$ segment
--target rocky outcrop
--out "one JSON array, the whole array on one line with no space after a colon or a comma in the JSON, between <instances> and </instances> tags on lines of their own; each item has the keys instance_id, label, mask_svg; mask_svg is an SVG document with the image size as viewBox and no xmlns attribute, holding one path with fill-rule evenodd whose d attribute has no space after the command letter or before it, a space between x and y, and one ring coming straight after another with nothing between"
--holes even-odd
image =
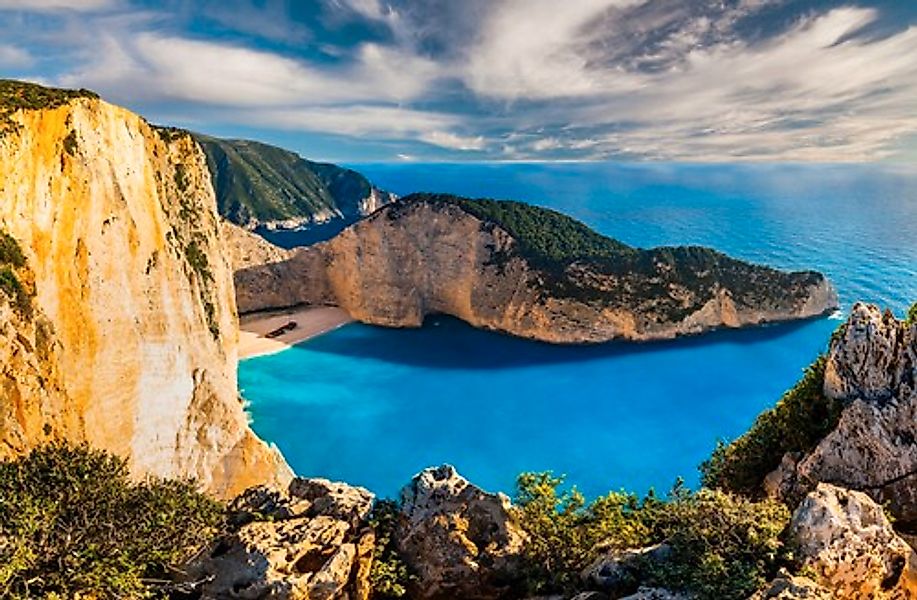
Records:
<instances>
[{"instance_id":1,"label":"rocky outcrop","mask_svg":"<svg viewBox=\"0 0 917 600\"><path fill-rule=\"evenodd\" d=\"M510 499L502 494L490 494L471 484L457 473L453 467L446 465L427 469L415 476L412 481L401 493L401 514L395 535L398 552L416 577L410 598L441 600L459 598L471 600L502 597L516 581L520 555L526 536L512 519Z\"/></svg>"},{"instance_id":2,"label":"rocky outcrop","mask_svg":"<svg viewBox=\"0 0 917 600\"><path fill-rule=\"evenodd\" d=\"M644 251L631 248L590 231L585 226L559 214L513 202L505 205L536 213L525 214L535 229L515 236L497 220L478 211L475 201L437 196L412 196L383 208L327 242L295 251L286 261L244 268L236 272L239 309L245 312L303 304L340 306L359 321L394 327L419 327L427 315L440 313L455 316L475 326L555 343L599 342L613 339L646 340L670 338L722 327L736 327L815 316L836 307L836 295L827 280L817 272L786 273L737 261L704 248L663 248ZM576 245L588 246L584 252L596 252L595 258L541 257L529 247L542 243L547 236L548 249L578 257Z\"/></svg>"},{"instance_id":3,"label":"rocky outcrop","mask_svg":"<svg viewBox=\"0 0 917 600\"><path fill-rule=\"evenodd\" d=\"M366 523L372 507L373 495L363 489L321 479L294 479L286 492L264 486L249 489L230 505L232 533L220 538L206 553L187 566L187 588L205 598L259 600L366 600L370 594L369 579L375 535Z\"/></svg>"},{"instance_id":4,"label":"rocky outcrop","mask_svg":"<svg viewBox=\"0 0 917 600\"><path fill-rule=\"evenodd\" d=\"M279 454L257 439L249 428L236 387L237 320L231 273L219 232L214 196L203 153L188 135L152 128L138 116L88 95L33 109L13 110L3 116L12 124L0 137L0 231L8 232L20 246L31 273L35 319L3 318L0 347L0 455L14 455L52 438L84 442L126 457L134 474L196 478L210 490L227 497L255 483L289 478L289 471Z\"/></svg>"},{"instance_id":5,"label":"rocky outcrop","mask_svg":"<svg viewBox=\"0 0 917 600\"><path fill-rule=\"evenodd\" d=\"M878 502L887 505L897 519L897 526L910 530L917 524L917 378L917 326L907 326L890 314L870 305L857 304L832 341L825 372L824 392L829 397L845 405L837 426L810 452L803 456L787 456L778 470L768 476L772 493L785 498L799 497L822 481L865 492Z\"/></svg>"},{"instance_id":6,"label":"rocky outcrop","mask_svg":"<svg viewBox=\"0 0 917 600\"><path fill-rule=\"evenodd\" d=\"M831 590L836 597L851 600L917 598L917 559L912 548L895 534L881 507L865 494L836 487L829 484L819 484L798 507L791 522L790 534L797 547L803 569L813 573L817 583Z\"/></svg>"},{"instance_id":7,"label":"rocky outcrop","mask_svg":"<svg viewBox=\"0 0 917 600\"><path fill-rule=\"evenodd\" d=\"M582 579L591 589L597 589L616 597L636 593L642 578L643 571L648 562L659 563L665 562L671 556L671 547L666 544L657 544L646 548L621 550L613 549L604 552L580 574Z\"/></svg>"}]
</instances>

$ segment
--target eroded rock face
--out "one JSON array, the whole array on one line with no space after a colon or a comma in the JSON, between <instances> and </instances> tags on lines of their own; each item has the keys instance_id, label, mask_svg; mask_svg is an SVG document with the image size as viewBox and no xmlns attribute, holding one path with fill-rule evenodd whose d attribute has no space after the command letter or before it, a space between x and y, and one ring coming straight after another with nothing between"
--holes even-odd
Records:
<instances>
[{"instance_id":1,"label":"eroded rock face","mask_svg":"<svg viewBox=\"0 0 917 600\"><path fill-rule=\"evenodd\" d=\"M734 327L815 316L836 306L836 294L824 277L813 272L789 274L742 263L705 249L686 248L631 251L619 264L578 261L566 266L561 276L536 267L519 252L519 242L499 225L481 219L452 202L407 199L386 206L328 242L295 251L286 261L238 269L235 279L241 313L300 304L340 306L359 321L391 327L417 327L429 314L449 314L478 327L555 343L599 342L617 338L636 340L665 339L721 327Z\"/></svg>"},{"instance_id":2,"label":"eroded rock face","mask_svg":"<svg viewBox=\"0 0 917 600\"><path fill-rule=\"evenodd\" d=\"M790 534L797 545L803 568L812 571L817 583L829 589L837 597L850 600L917 597L917 559L912 548L895 533L881 507L865 494L822 483L804 499L794 514L790 527Z\"/></svg>"},{"instance_id":3,"label":"eroded rock face","mask_svg":"<svg viewBox=\"0 0 917 600\"><path fill-rule=\"evenodd\" d=\"M621 550L610 550L601 555L581 573L581 577L586 584L593 588L601 590L616 597L637 592L641 578L641 572L647 561L654 562L663 562L671 556L671 547L666 544L658 544L644 548Z\"/></svg>"},{"instance_id":4,"label":"eroded rock face","mask_svg":"<svg viewBox=\"0 0 917 600\"><path fill-rule=\"evenodd\" d=\"M141 117L96 99L81 97L51 109L19 111L9 117L17 125L0 135L0 227L19 243L33 275L36 322L5 320L0 337L15 341L15 356L0 349L0 456L16 455L52 438L86 442L127 458L134 474L197 478L207 489L226 497L258 482L289 479L289 470L280 456L252 434L237 394L237 322L231 273L219 233L215 200L203 154L189 136L151 128Z\"/></svg>"},{"instance_id":5,"label":"eroded rock face","mask_svg":"<svg viewBox=\"0 0 917 600\"><path fill-rule=\"evenodd\" d=\"M400 518L395 537L399 553L417 577L410 593L412 598L439 599L486 599L503 597L515 580L525 536L512 519L510 500L504 494L490 494L471 484L448 465L427 469L415 476L401 494L402 505Z\"/></svg>"},{"instance_id":6,"label":"eroded rock face","mask_svg":"<svg viewBox=\"0 0 917 600\"><path fill-rule=\"evenodd\" d=\"M780 469L768 476L770 492L785 497L801 496L819 482L826 482L866 492L879 503L887 503L901 527L910 528L917 524L917 392L914 387L917 376L917 326L906 327L892 315L870 305L857 304L831 345L825 375L825 394L846 405L837 427L820 442L814 450L802 457L786 457Z\"/></svg>"},{"instance_id":7,"label":"eroded rock face","mask_svg":"<svg viewBox=\"0 0 917 600\"><path fill-rule=\"evenodd\" d=\"M370 595L369 578L375 537L367 524L374 497L364 489L320 479L294 479L286 492L265 486L249 489L234 501L230 508L235 532L218 541L206 555L187 568L189 581L202 583L195 588L206 598L227 598L251 600L366 600Z\"/></svg>"}]
</instances>

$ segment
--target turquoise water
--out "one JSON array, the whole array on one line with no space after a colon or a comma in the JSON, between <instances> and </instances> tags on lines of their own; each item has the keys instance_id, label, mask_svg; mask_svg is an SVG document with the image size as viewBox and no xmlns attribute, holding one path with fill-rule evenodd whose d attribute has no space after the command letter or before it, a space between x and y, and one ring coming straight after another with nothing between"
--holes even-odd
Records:
<instances>
[{"instance_id":1,"label":"turquoise water","mask_svg":"<svg viewBox=\"0 0 917 600\"><path fill-rule=\"evenodd\" d=\"M838 317L647 345L613 344L591 347L556 347L474 330L450 318L436 317L419 330L389 330L353 324L276 355L242 361L239 376L258 434L279 446L298 473L346 480L391 497L419 469L444 462L454 463L463 474L484 487L512 492L516 474L528 470L563 472L589 496L613 489L667 489L679 475L696 486L698 464L707 457L716 440L742 434L761 410L773 404L824 347ZM634 245L704 244L746 259L790 269L814 268L824 272L836 283L845 312L857 298L879 303L900 313L917 298L917 171L888 167L834 166L705 166L585 164L555 165L408 165L358 165L379 186L403 194L420 190L520 199L561 210L612 236Z\"/></svg>"}]
</instances>

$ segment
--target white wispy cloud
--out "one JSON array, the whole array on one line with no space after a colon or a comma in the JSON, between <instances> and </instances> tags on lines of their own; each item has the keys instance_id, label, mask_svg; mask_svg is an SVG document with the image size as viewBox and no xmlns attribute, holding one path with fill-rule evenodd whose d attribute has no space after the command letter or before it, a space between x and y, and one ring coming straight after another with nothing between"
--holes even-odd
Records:
<instances>
[{"instance_id":1,"label":"white wispy cloud","mask_svg":"<svg viewBox=\"0 0 917 600\"><path fill-rule=\"evenodd\" d=\"M47 79L60 84L94 88L116 101L141 107L167 105L170 116L185 111L206 125L208 116L258 127L343 135L351 138L417 144L407 153L420 155L431 145L449 152L519 159L531 158L852 161L880 159L912 147L917 130L917 28L902 24L877 35L861 35L881 22L881 10L859 7L811 8L768 30L741 27L760 13L789 6L781 0L746 0L712 3L675 0L570 0L560 5L552 0L465 0L461 5L445 0L327 0L315 23L280 22L289 5L279 0L264 3L241 1L233 14L221 19L194 3L181 5L233 30L285 43L284 51L248 45L250 38L192 35L165 10L131 11L113 0L0 2L0 7L29 4L33 10L64 10L58 28L32 34L13 24L0 31L9 41L0 46L0 66L27 68L37 46L69 54L73 65ZM350 35L360 21L373 33L355 41ZM91 12L64 11L77 3ZM290 43L310 48L308 52L291 51ZM334 27L352 32L335 38Z\"/></svg>"},{"instance_id":2,"label":"white wispy cloud","mask_svg":"<svg viewBox=\"0 0 917 600\"><path fill-rule=\"evenodd\" d=\"M0 10L37 11L35 12L65 10L83 12L95 11L117 7L120 3L120 0L0 0Z\"/></svg>"}]
</instances>

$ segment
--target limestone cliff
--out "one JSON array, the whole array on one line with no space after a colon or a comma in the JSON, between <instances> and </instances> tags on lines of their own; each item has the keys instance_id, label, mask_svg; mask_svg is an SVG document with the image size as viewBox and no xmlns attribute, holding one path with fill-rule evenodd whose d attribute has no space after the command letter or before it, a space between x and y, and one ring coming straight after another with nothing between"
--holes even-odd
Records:
<instances>
[{"instance_id":1,"label":"limestone cliff","mask_svg":"<svg viewBox=\"0 0 917 600\"><path fill-rule=\"evenodd\" d=\"M279 454L257 439L248 426L236 385L237 319L231 275L220 236L214 195L203 152L189 136L152 127L136 115L86 94L48 101L58 91L4 81L4 127L0 139L0 229L17 241L28 266L34 313L13 316L11 304L0 299L0 454L17 454L47 439L81 440L128 458L135 475L194 476L207 488L226 497L256 482L287 479L290 473Z\"/></svg>"},{"instance_id":2,"label":"limestone cliff","mask_svg":"<svg viewBox=\"0 0 917 600\"><path fill-rule=\"evenodd\" d=\"M455 316L475 326L555 343L599 342L619 338L634 340L666 339L722 327L735 327L816 316L837 307L835 291L821 274L813 272L787 273L738 261L709 249L692 247L638 250L613 241L558 213L518 203L469 200L444 196L414 195L383 208L327 242L299 250L284 257L276 256L266 264L240 264L236 274L237 299L240 311L247 312L298 304L338 305L360 321L387 326L418 327L427 315L441 313Z\"/></svg>"},{"instance_id":3,"label":"limestone cliff","mask_svg":"<svg viewBox=\"0 0 917 600\"><path fill-rule=\"evenodd\" d=\"M885 504L896 518L896 526L912 533L917 531L917 324L908 324L872 305L857 304L832 340L825 371L824 394L844 406L837 426L804 456L787 455L778 469L769 475L765 484L771 493L787 498L793 498L811 489L821 481L865 492L877 501Z\"/></svg>"}]
</instances>

